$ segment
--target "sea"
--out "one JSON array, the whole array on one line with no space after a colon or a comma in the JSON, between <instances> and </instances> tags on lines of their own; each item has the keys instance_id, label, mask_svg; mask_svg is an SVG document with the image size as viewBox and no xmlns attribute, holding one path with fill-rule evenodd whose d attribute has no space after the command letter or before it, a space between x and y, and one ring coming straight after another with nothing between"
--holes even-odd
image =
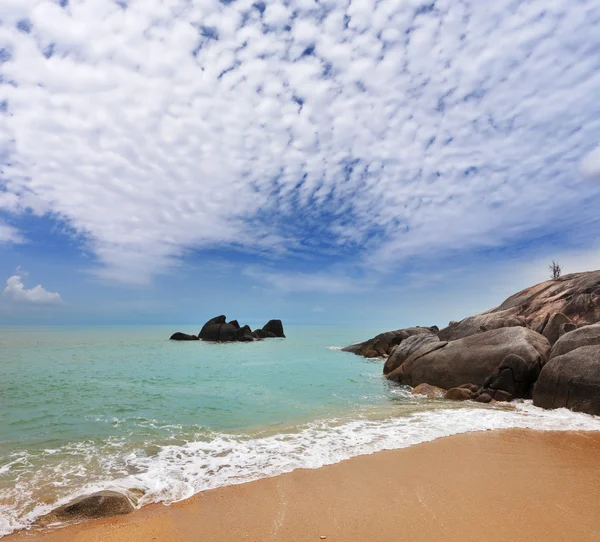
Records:
<instances>
[{"instance_id":1,"label":"sea","mask_svg":"<svg viewBox=\"0 0 600 542\"><path fill-rule=\"evenodd\" d=\"M388 382L382 375L383 360L369 360L340 350L342 346L370 338L384 329L329 326L285 326L286 339L272 339L251 343L212 344L200 341L176 342L167 340L174 331L197 333L200 326L67 327L0 327L0 536L31 526L42 515L76 497L107 488L127 493L138 508L154 502L169 504L208 489L273 476L300 468L317 468L363 454L409 446L457 433L518 427L540 430L600 430L600 418L561 409L547 412L527 403L487 405L433 400L410 394L410 389Z\"/></svg>"}]
</instances>

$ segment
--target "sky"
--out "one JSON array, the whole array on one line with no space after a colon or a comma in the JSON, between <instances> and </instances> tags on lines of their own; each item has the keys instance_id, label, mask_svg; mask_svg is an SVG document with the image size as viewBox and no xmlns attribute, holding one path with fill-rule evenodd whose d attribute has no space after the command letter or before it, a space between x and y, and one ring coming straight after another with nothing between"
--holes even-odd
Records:
<instances>
[{"instance_id":1,"label":"sky","mask_svg":"<svg viewBox=\"0 0 600 542\"><path fill-rule=\"evenodd\" d=\"M600 4L597 0L438 0L323 0L2 0L0 7L0 325L176 323L193 327L220 313L253 323L281 317L285 323L395 326L443 324L499 304L506 296L548 277L548 263L557 258L566 273L600 268Z\"/></svg>"}]
</instances>

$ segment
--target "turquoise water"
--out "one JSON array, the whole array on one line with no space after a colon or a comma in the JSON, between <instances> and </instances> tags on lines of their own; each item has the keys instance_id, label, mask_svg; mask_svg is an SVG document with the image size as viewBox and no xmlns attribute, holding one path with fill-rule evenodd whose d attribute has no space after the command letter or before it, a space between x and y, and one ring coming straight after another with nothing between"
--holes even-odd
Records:
<instances>
[{"instance_id":1,"label":"turquoise water","mask_svg":"<svg viewBox=\"0 0 600 542\"><path fill-rule=\"evenodd\" d=\"M319 467L357 454L405 446L456 432L500 427L529 426L541 428L600 428L597 418L560 411L547 413L525 404L514 409L426 400L386 381L381 375L382 363L341 352L337 347L373 336L379 329L304 326L286 327L287 339L273 339L252 343L214 344L199 342L173 342L166 339L182 326L106 328L0 328L0 535L28 525L39 515L77 495L106 487L127 492L138 507L148 502L180 500L204 489L240 482L304 467Z\"/></svg>"}]
</instances>

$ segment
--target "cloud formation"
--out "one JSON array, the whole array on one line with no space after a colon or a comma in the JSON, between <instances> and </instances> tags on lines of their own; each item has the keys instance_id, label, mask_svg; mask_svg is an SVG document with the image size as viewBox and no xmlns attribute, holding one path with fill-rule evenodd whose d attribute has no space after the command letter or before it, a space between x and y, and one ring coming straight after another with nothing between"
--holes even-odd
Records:
<instances>
[{"instance_id":1,"label":"cloud formation","mask_svg":"<svg viewBox=\"0 0 600 542\"><path fill-rule=\"evenodd\" d=\"M23 279L21 275L16 274L8 278L6 284L4 291L4 295L10 297L13 301L31 304L62 304L61 296L55 292L47 292L40 284L30 289L24 288Z\"/></svg>"},{"instance_id":2,"label":"cloud formation","mask_svg":"<svg viewBox=\"0 0 600 542\"><path fill-rule=\"evenodd\" d=\"M593 180L600 179L600 146L598 146L583 159L581 166L581 173L584 178Z\"/></svg>"},{"instance_id":3,"label":"cloud formation","mask_svg":"<svg viewBox=\"0 0 600 542\"><path fill-rule=\"evenodd\" d=\"M350 254L369 265L384 267L441 250L461 250L502 245L538 229L577 227L599 221L593 202L600 188L579 182L578 165L600 135L600 4L595 0L499 0L495 2L440 0L429 4L417 0L285 1L152 0L100 1L5 0L0 33L0 211L16 215L28 211L63 219L97 256L104 277L138 283L170 268L191 248L232 247L260 252L315 251Z\"/></svg>"}]
</instances>

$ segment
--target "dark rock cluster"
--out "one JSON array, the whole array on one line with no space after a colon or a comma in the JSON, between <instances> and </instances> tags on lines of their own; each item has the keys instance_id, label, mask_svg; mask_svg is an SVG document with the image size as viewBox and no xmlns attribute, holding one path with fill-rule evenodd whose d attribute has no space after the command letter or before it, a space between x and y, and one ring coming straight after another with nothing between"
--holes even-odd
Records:
<instances>
[{"instance_id":1,"label":"dark rock cluster","mask_svg":"<svg viewBox=\"0 0 600 542\"><path fill-rule=\"evenodd\" d=\"M381 334L369 340L343 349L369 358L386 357L383 372L389 380L414 387L414 391L428 396L457 400L473 400L481 402L504 401L519 398L532 398L535 405L546 408L565 408L600 415L600 271L568 275L533 286L510 297L495 309L454 322L442 330L432 327L407 328Z\"/></svg>"},{"instance_id":2,"label":"dark rock cluster","mask_svg":"<svg viewBox=\"0 0 600 542\"><path fill-rule=\"evenodd\" d=\"M270 320L263 328L252 331L248 325L241 326L236 319L227 323L225 315L221 315L211 319L205 323L198 335L191 335L180 332L174 333L170 338L170 340L182 341L197 340L216 342L251 342L268 338L285 338L283 327L281 320Z\"/></svg>"}]
</instances>

